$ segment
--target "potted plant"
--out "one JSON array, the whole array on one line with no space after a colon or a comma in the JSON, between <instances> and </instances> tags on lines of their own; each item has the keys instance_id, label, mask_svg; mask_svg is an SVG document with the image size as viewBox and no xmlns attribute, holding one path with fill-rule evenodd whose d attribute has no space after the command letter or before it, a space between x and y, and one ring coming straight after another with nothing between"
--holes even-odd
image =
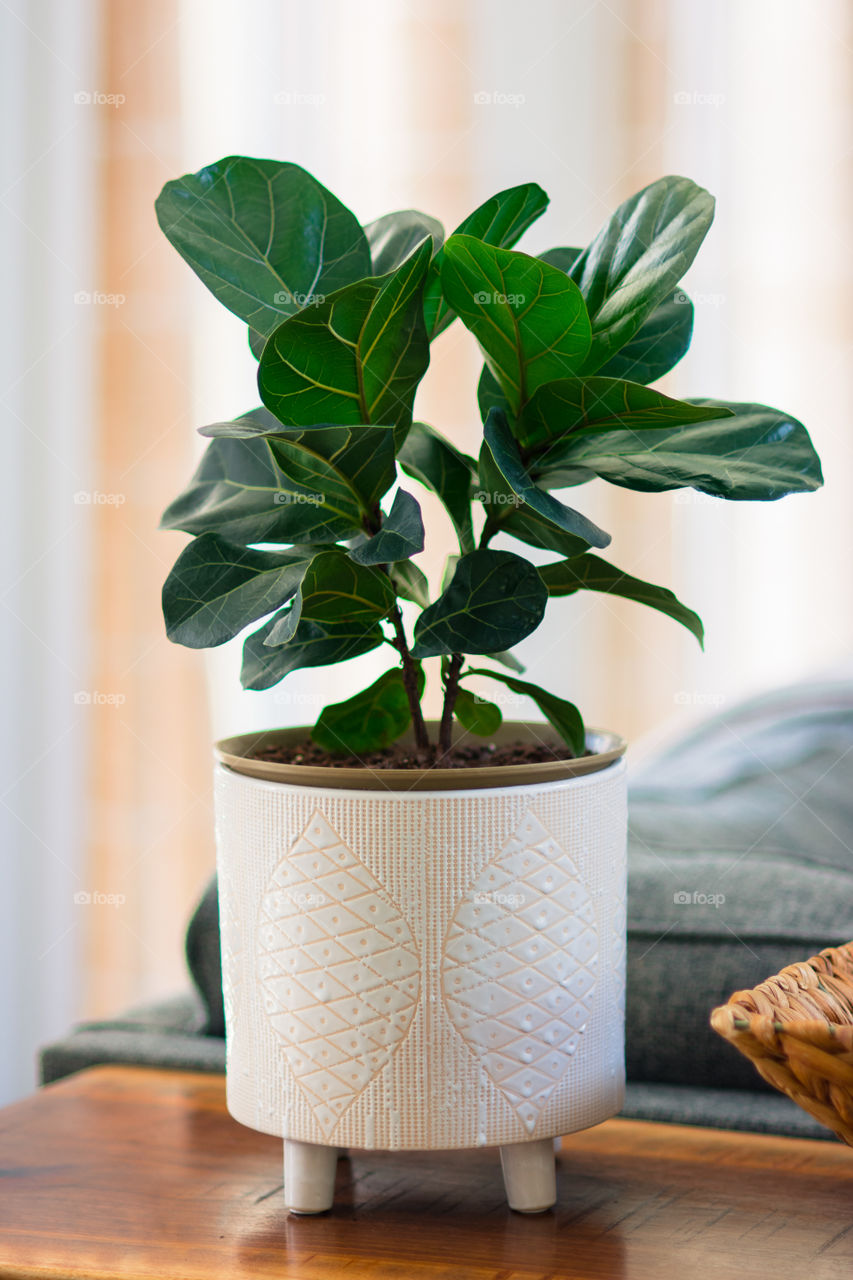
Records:
<instances>
[{"instance_id":1,"label":"potted plant","mask_svg":"<svg viewBox=\"0 0 853 1280\"><path fill-rule=\"evenodd\" d=\"M533 257L512 247L548 204L536 183L500 192L474 211L445 242L440 224L418 211L395 212L365 226L312 176L294 164L234 157L167 184L156 205L162 231L219 300L248 324L262 406L201 430L211 441L189 486L166 511L162 526L194 535L164 584L163 606L169 638L192 647L218 646L245 631L242 685L267 690L297 669L337 663L388 645L390 665L369 687L325 708L313 727L234 738L218 745L216 796L229 1110L242 1123L285 1137L285 1203L299 1213L331 1207L338 1147L441 1148L500 1145L510 1206L537 1212L555 1201L552 1138L601 1121L620 1109L624 1084L625 830L624 743L614 734L587 730L567 686L547 691L528 678L511 650L542 623L549 598L590 590L626 597L670 615L702 642L702 622L667 589L629 576L599 554L611 538L579 509L580 485L594 477L648 493L689 486L719 498L768 500L821 485L820 465L803 425L765 405L675 399L649 387L683 356L691 339L693 307L678 287L713 219L713 198L685 177L664 177L624 203L585 250L559 247ZM430 345L456 317L472 332L485 358L478 391L484 438L476 459L414 416L415 392L429 365ZM418 487L438 495L457 535L442 584L430 584L414 560L425 546ZM502 725L500 708L477 693L484 678L532 700L545 723ZM425 721L422 700L428 662L444 693L439 723Z\"/></svg>"}]
</instances>

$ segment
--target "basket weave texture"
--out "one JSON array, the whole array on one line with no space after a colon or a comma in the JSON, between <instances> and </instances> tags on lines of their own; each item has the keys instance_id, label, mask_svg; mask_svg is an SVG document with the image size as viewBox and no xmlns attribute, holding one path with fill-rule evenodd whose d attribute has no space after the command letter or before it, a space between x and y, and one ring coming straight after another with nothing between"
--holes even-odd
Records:
<instances>
[{"instance_id":1,"label":"basket weave texture","mask_svg":"<svg viewBox=\"0 0 853 1280\"><path fill-rule=\"evenodd\" d=\"M793 964L753 989L735 992L726 1004L713 1010L710 1025L752 1061L763 1078L790 1098L849 1145L853 1146L853 942L837 948L828 948L804 962Z\"/></svg>"}]
</instances>

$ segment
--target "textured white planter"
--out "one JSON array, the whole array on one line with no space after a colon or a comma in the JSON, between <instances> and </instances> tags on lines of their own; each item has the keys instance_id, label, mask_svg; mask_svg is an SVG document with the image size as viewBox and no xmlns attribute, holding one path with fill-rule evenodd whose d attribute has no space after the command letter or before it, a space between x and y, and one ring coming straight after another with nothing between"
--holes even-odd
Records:
<instances>
[{"instance_id":1,"label":"textured white planter","mask_svg":"<svg viewBox=\"0 0 853 1280\"><path fill-rule=\"evenodd\" d=\"M217 764L216 806L229 1111L240 1123L287 1139L285 1197L289 1207L306 1213L331 1207L336 1148L445 1149L500 1145L510 1204L532 1212L554 1203L552 1138L599 1123L619 1110L624 1092L625 848L625 762L618 758L599 771L548 782L454 790L356 790L265 781ZM382 777L365 773L365 780L382 788ZM470 778L468 770L453 777L456 786Z\"/></svg>"}]
</instances>

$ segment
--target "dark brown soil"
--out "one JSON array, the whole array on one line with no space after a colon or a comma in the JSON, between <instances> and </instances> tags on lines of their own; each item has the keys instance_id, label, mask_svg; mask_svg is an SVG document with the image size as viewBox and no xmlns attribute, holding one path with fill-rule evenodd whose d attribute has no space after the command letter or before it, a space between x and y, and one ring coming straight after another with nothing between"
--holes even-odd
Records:
<instances>
[{"instance_id":1,"label":"dark brown soil","mask_svg":"<svg viewBox=\"0 0 853 1280\"><path fill-rule=\"evenodd\" d=\"M341 768L365 767L372 770L393 769L423 769L435 767L458 769L539 763L574 758L574 753L567 747L549 747L539 743L516 742L498 746L493 743L464 744L454 748L443 757L436 746L424 749L398 744L357 757L349 755L331 755L307 739L299 744L272 746L258 749L254 754L255 759L276 763Z\"/></svg>"}]
</instances>

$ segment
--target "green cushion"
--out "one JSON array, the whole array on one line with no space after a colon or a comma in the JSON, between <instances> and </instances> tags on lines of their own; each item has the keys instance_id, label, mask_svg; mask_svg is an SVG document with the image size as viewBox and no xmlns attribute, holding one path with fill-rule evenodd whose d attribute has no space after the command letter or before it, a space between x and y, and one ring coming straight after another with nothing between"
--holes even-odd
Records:
<instances>
[{"instance_id":1,"label":"green cushion","mask_svg":"<svg viewBox=\"0 0 853 1280\"><path fill-rule=\"evenodd\" d=\"M736 991L756 985L789 964L853 938L853 686L846 682L800 685L750 701L716 717L649 763L633 780L630 811L627 1059L629 1079L738 1088L766 1088L751 1064L709 1030L709 1011Z\"/></svg>"}]
</instances>

